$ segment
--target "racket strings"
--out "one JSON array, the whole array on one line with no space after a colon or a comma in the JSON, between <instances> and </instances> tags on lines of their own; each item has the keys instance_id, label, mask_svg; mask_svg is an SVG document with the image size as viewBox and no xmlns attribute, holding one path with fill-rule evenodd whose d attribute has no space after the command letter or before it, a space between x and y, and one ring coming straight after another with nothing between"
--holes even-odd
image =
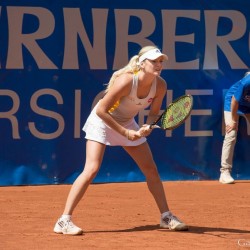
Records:
<instances>
[{"instance_id":1,"label":"racket strings","mask_svg":"<svg viewBox=\"0 0 250 250\"><path fill-rule=\"evenodd\" d=\"M161 120L161 124L162 128L166 129L172 127L170 128L177 126L182 123L189 114L191 110L192 106L192 101L190 98L186 97L186 98L179 99L179 100L171 104L163 115Z\"/></svg>"}]
</instances>

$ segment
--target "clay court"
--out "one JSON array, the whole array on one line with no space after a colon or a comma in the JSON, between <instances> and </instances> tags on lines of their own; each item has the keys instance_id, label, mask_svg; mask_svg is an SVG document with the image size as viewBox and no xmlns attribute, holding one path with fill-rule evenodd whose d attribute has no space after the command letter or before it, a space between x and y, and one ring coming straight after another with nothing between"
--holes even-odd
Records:
<instances>
[{"instance_id":1,"label":"clay court","mask_svg":"<svg viewBox=\"0 0 250 250\"><path fill-rule=\"evenodd\" d=\"M84 235L78 236L66 236L53 233L53 227L56 220L62 211L63 205L71 185L23 186L1 187L0 198L1 205L0 210L1 223L0 240L0 248L4 250L22 250L85 249L89 250L94 249L139 249L173 249L177 250L186 249L199 250L208 249L217 250L245 249L250 248L250 231L249 218L250 210L249 187L250 181L238 181L232 185L223 185L216 181L191 181L177 182L164 182L170 208L181 219L190 226L188 232L175 232L159 229L159 214L155 204L147 189L146 183L131 183L97 184L91 185L85 196L76 209L73 219L76 224L84 229Z\"/></svg>"}]
</instances>

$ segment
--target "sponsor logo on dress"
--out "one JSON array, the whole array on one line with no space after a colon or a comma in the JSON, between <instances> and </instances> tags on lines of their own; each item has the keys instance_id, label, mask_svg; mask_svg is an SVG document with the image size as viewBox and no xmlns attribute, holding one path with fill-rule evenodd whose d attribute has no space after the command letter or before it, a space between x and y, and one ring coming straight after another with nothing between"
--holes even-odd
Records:
<instances>
[{"instance_id":1,"label":"sponsor logo on dress","mask_svg":"<svg viewBox=\"0 0 250 250\"><path fill-rule=\"evenodd\" d=\"M130 96L128 96L128 99L132 101L133 102L135 102L135 98L134 98Z\"/></svg>"}]
</instances>

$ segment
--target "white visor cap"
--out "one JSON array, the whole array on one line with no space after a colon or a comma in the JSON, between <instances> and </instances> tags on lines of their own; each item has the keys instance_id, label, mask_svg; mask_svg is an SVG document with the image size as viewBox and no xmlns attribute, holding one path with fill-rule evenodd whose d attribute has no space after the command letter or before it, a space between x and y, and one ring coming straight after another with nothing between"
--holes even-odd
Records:
<instances>
[{"instance_id":1,"label":"white visor cap","mask_svg":"<svg viewBox=\"0 0 250 250\"><path fill-rule=\"evenodd\" d=\"M153 60L157 59L158 57L163 56L164 58L164 60L168 60L168 59L167 55L166 55L162 53L161 52L160 50L156 48L157 49L153 49L146 52L142 55L139 58L139 64L146 59Z\"/></svg>"}]
</instances>

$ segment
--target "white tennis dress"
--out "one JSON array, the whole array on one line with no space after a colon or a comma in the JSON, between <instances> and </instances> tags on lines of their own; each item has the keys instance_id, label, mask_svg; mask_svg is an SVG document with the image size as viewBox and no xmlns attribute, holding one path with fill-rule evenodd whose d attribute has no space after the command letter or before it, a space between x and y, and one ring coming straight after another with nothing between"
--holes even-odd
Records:
<instances>
[{"instance_id":1,"label":"white tennis dress","mask_svg":"<svg viewBox=\"0 0 250 250\"><path fill-rule=\"evenodd\" d=\"M137 98L138 79L138 75L135 74L133 77L133 81L131 91L129 95L121 98L118 105L113 108L109 111L110 115L120 124L126 128L132 130L139 130L139 126L136 122L134 118L140 111L148 107L152 102L156 92L156 81L155 79L147 97L142 99ZM96 115L96 109L100 102L98 102L90 114L83 128L86 134L85 138L89 140L97 141L106 145L115 146L136 146L141 144L145 142L147 138L143 137L134 141L130 141L124 136L114 130L107 125L100 117Z\"/></svg>"}]
</instances>

